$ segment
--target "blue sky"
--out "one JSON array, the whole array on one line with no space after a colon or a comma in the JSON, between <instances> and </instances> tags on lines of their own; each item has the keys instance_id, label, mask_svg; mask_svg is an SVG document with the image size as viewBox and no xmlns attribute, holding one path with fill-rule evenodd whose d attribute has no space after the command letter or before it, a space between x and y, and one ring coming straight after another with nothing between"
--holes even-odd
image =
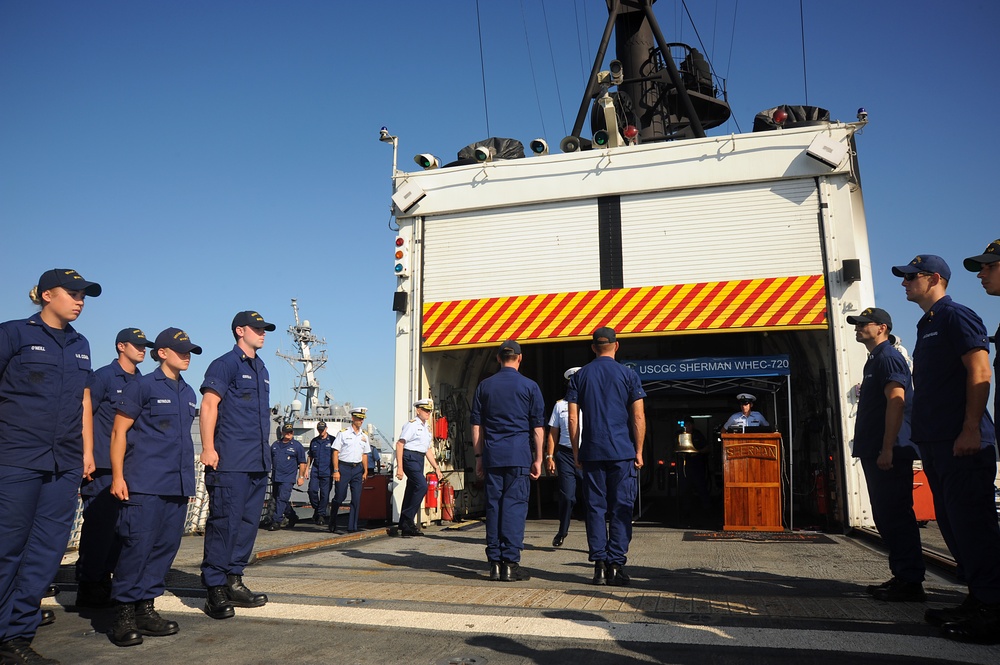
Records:
<instances>
[{"instance_id":1,"label":"blue sky","mask_svg":"<svg viewBox=\"0 0 1000 665\"><path fill-rule=\"evenodd\" d=\"M474 0L333 2L0 0L0 319L23 318L33 311L26 293L45 269L71 266L106 289L88 304L77 326L91 341L97 364L111 361L116 330L134 324L151 335L168 326L181 326L206 350L187 373L198 384L209 361L231 347L229 324L235 311L254 308L279 326L265 345L274 401L288 404L293 375L275 350L289 350L290 298L328 343L330 365L319 377L336 400L368 405L372 421L392 438L392 239L389 210L391 150L376 139L383 124L400 137L400 166L409 170L413 154L431 151L447 162L464 145L491 135L559 142L571 126L607 11L602 0L480 0L483 61ZM715 70L726 77L735 118L746 132L756 111L783 103L810 103L829 108L834 118L852 121L860 105L869 109L870 123L858 140L878 305L892 312L898 333L910 348L919 309L906 301L889 267L927 251L945 256L955 272L949 293L980 312L992 333L1000 317L1000 301L990 300L960 262L1000 235L995 207L1000 140L992 125L998 97L1000 3L983 0L805 3L806 79L803 70L798 0L687 2ZM669 40L699 43L679 1L661 0L655 5L661 26ZM754 229L733 228L733 245ZM711 134L738 131L733 121Z\"/></svg>"}]
</instances>

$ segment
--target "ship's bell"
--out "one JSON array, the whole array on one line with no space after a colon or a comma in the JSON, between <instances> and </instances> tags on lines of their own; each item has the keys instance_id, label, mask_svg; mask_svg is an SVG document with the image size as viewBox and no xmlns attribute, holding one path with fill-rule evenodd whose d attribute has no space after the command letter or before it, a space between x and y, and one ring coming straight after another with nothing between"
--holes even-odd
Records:
<instances>
[{"instance_id":1,"label":"ship's bell","mask_svg":"<svg viewBox=\"0 0 1000 665\"><path fill-rule=\"evenodd\" d=\"M678 442L674 452L680 454L697 454L698 452L693 443L692 438L692 434L688 432L684 432L678 435Z\"/></svg>"}]
</instances>

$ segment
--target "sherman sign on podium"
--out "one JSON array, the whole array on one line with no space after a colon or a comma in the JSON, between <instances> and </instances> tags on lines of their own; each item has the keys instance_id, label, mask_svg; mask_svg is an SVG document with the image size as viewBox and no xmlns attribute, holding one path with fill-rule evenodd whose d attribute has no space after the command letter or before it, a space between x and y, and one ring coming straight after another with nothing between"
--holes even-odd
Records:
<instances>
[{"instance_id":1,"label":"sherman sign on podium","mask_svg":"<svg viewBox=\"0 0 1000 665\"><path fill-rule=\"evenodd\" d=\"M782 519L781 472L781 435L777 433L723 433L724 475L724 529L736 531L783 531Z\"/></svg>"}]
</instances>

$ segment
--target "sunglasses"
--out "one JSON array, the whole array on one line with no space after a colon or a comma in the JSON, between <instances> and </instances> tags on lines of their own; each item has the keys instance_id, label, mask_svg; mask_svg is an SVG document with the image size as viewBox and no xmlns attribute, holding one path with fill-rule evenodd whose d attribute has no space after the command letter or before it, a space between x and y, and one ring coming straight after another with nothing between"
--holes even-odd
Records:
<instances>
[{"instance_id":1,"label":"sunglasses","mask_svg":"<svg viewBox=\"0 0 1000 665\"><path fill-rule=\"evenodd\" d=\"M904 274L903 279L904 281L909 282L915 280L919 276L930 276L934 273L921 272L916 273L908 273Z\"/></svg>"}]
</instances>

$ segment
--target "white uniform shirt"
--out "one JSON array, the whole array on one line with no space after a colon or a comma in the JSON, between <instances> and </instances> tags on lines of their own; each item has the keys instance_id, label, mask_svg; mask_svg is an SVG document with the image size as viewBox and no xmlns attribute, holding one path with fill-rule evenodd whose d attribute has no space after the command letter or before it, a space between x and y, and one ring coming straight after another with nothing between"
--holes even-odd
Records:
<instances>
[{"instance_id":1,"label":"white uniform shirt","mask_svg":"<svg viewBox=\"0 0 1000 665\"><path fill-rule=\"evenodd\" d=\"M404 450L414 451L420 453L426 453L429 448L431 441L431 433L428 428L426 423L422 422L418 417L404 424L402 428L401 433L398 440L404 440Z\"/></svg>"},{"instance_id":2,"label":"white uniform shirt","mask_svg":"<svg viewBox=\"0 0 1000 665\"><path fill-rule=\"evenodd\" d=\"M559 427L559 434L558 445L571 448L571 444L568 419L568 402L564 399L556 402L554 406L548 422L549 427ZM578 424L582 436L582 412L578 412Z\"/></svg>"},{"instance_id":3,"label":"white uniform shirt","mask_svg":"<svg viewBox=\"0 0 1000 665\"><path fill-rule=\"evenodd\" d=\"M351 426L338 433L333 442L332 447L339 452L339 461L347 463L361 463L363 455L372 453L367 434L363 431L355 432Z\"/></svg>"},{"instance_id":4,"label":"white uniform shirt","mask_svg":"<svg viewBox=\"0 0 1000 665\"><path fill-rule=\"evenodd\" d=\"M742 411L732 415L724 425L724 429L729 429L735 427L766 427L770 425L760 412L751 411L749 415L744 416Z\"/></svg>"}]
</instances>

